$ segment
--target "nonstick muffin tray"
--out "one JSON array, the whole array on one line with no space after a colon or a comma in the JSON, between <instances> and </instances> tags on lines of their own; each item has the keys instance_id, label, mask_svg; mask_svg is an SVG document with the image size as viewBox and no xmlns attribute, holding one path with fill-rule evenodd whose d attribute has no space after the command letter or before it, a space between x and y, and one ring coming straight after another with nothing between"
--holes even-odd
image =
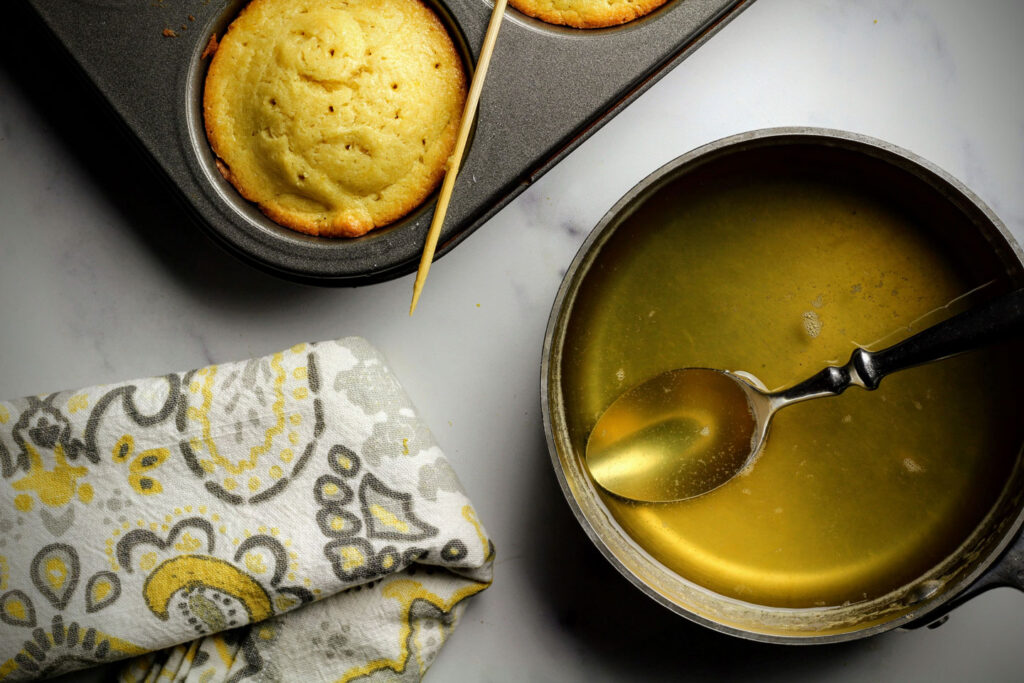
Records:
<instances>
[{"instance_id":1,"label":"nonstick muffin tray","mask_svg":"<svg viewBox=\"0 0 1024 683\"><path fill-rule=\"evenodd\" d=\"M254 265L288 279L323 285L360 285L394 278L416 270L433 210L436 194L402 220L356 239L330 239L303 235L274 224L221 177L204 134L201 94L209 59L201 57L212 34L220 36L247 1L243 0L29 0L32 7L173 184L203 227L228 250ZM481 98L475 129L458 178L436 254L446 253L691 52L755 0L672 0L663 7L636 22L608 29L581 30L550 26L510 9L506 12ZM424 0L443 19L470 70L475 62L492 7L486 0Z\"/></svg>"}]
</instances>

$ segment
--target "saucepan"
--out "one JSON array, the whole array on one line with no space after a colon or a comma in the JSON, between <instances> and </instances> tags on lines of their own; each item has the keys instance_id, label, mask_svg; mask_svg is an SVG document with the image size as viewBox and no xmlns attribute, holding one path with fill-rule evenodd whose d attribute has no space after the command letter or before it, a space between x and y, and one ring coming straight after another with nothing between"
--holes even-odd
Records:
<instances>
[{"instance_id":1,"label":"saucepan","mask_svg":"<svg viewBox=\"0 0 1024 683\"><path fill-rule=\"evenodd\" d=\"M701 330L688 328L653 304L659 288L670 288L681 304L742 330L727 302L772 295L748 284L734 272L706 277L703 263L683 258L676 273L668 259L687 254L689 239L695 250L716 248L747 234L753 244L771 244L771 185L739 233L692 205L728 201L747 178L790 174L848 188L889 206L900 221L919 226L918 247L881 240L868 247L871 207L850 207L851 229L836 229L838 237L772 273L776 283L792 280L793 290L779 289L780 311L799 288L808 260L818 273L847 267L856 254L870 264L871 249L891 260L890 249L909 249L885 283L865 273L863 282L807 300L804 325L747 329L756 360L758 339L777 339L774 356L811 348L828 304L840 308L856 296L875 318L890 316L905 335L978 302L1024 285L1024 255L998 217L962 183L926 160L886 142L847 132L800 127L753 131L708 144L664 165L625 195L594 228L569 267L554 302L544 340L541 385L545 432L555 474L579 523L607 560L645 595L686 618L723 633L764 642L806 644L853 640L893 629L935 624L956 606L991 587L1012 586L1024 591L1024 456L1024 428L1013 397L955 425L963 435L964 473L989 470L986 497L969 505L957 490L958 471L949 473L949 500L932 499L935 510L907 507L914 523L883 519L874 527L907 553L906 573L888 573L884 591L848 587L819 601L790 591L790 584L780 579L778 599L744 589L743 581L714 573L731 571L728 561L703 563L702 572L679 569L701 564L687 555L729 544L699 546L655 528L656 545L636 531L645 514L656 520L659 508L619 500L598 488L587 473L584 454L588 433L600 412L620 392L667 368L645 358L635 363L641 374L612 365L602 377L590 377L588 368L602 367L601 349L634 345L630 352L682 366L693 364L682 349L701 348ZM798 458L765 452L753 466L749 482L757 481L757 468L777 468L772 482L798 488L816 472L820 499L802 502L808 533L838 533L820 552L840 554L861 539L842 537L854 505L837 499L851 490L889 490L912 501L919 478L929 468L900 443L901 425L892 426L892 443L869 437L882 423L861 420L855 408L886 397L865 393L832 430L863 429L866 462L885 462L860 489L846 487L864 473L853 471L835 474L836 499L813 467L825 457L830 435L801 444L807 452ZM932 247L950 256L950 267L976 286L919 322L900 322L900 303L926 298L906 291ZM968 384L988 397L1024 380L1020 340L1003 343L984 364L976 359L948 372L975 373ZM660 265L631 275L625 263L645 250L645 223L656 219L675 226L679 238L643 256ZM744 528L742 515L726 508L704 518L703 539ZM940 508L946 511L952 534L938 550L919 541ZM612 316L624 303L611 298L613 292L632 292L638 309L634 316ZM730 261L736 269L786 252L754 250ZM595 387L604 387L601 399L581 408L580 397ZM833 230L836 219L824 211L808 215ZM919 410L946 386L940 383L927 397L909 401ZM739 501L750 486L739 478L731 495ZM941 412L934 417L944 430L958 421ZM758 510L760 516L783 513L784 495L775 509ZM857 344L877 341L843 329ZM877 561L869 547L861 558L865 566ZM645 280L632 290L621 281L631 277ZM778 426L781 440L800 425ZM773 586L764 576L752 576L753 584ZM890 404L893 416L912 408ZM810 564L820 561L813 549L805 554ZM986 430L982 438L973 440L970 429ZM720 369L759 371L759 366ZM852 574L854 583L871 573Z\"/></svg>"}]
</instances>

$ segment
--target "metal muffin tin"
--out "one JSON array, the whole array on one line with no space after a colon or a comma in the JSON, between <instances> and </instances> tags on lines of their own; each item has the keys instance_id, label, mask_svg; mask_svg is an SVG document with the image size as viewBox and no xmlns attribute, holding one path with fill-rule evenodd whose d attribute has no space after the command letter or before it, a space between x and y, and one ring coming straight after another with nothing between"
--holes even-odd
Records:
<instances>
[{"instance_id":1,"label":"metal muffin tin","mask_svg":"<svg viewBox=\"0 0 1024 683\"><path fill-rule=\"evenodd\" d=\"M321 285L360 285L394 278L415 271L433 211L434 196L402 220L356 239L329 239L302 235L274 224L219 175L202 126L201 97L208 60L200 57L212 33L220 37L246 1L233 0L29 0L33 8L173 184L208 233L243 260L285 278ZM621 27L587 31L550 26L509 9L505 16L480 103L475 132L462 167L436 254L445 254L701 44L755 0L672 0L653 14ZM469 68L475 62L492 7L486 0L424 0L443 19Z\"/></svg>"}]
</instances>

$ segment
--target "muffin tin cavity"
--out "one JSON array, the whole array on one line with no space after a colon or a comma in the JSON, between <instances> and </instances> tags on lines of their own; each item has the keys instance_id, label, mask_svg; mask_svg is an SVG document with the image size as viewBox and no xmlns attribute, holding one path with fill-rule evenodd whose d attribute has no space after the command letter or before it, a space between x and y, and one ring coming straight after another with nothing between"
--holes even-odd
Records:
<instances>
[{"instance_id":1,"label":"muffin tin cavity","mask_svg":"<svg viewBox=\"0 0 1024 683\"><path fill-rule=\"evenodd\" d=\"M344 260L360 248L373 254L385 253L395 248L394 240L401 240L403 231L429 221L436 194L436 190L422 203L399 219L366 235L355 238L323 238L302 234L277 224L262 213L255 204L247 200L226 180L218 167L218 160L208 141L203 117L203 95L207 72L212 60L207 42L201 40L194 43L188 64L188 72L183 105L186 111L185 124L189 155L190 170L211 201L221 206L228 220L244 227L257 242L246 247L247 252L278 263L292 253L307 261ZM472 57L465 38L449 12L441 4L427 0L424 4L435 13L448 33L462 61L468 83L472 73ZM233 0L201 30L204 35L221 39L241 10L248 4L248 0ZM317 64L309 55L295 55L296 59L305 57L304 63ZM301 264L295 263L294 268L302 268Z\"/></svg>"}]
</instances>

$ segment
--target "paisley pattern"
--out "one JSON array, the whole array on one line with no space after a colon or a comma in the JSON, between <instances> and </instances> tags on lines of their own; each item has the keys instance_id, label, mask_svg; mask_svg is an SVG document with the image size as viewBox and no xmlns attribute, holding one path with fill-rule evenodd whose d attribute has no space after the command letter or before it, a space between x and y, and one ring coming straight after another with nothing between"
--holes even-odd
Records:
<instances>
[{"instance_id":1,"label":"paisley pattern","mask_svg":"<svg viewBox=\"0 0 1024 683\"><path fill-rule=\"evenodd\" d=\"M5 623L15 626L21 626L30 628L36 626L36 617L35 610L30 598L23 592L19 590L11 590L0 596L0 619Z\"/></svg>"},{"instance_id":2,"label":"paisley pattern","mask_svg":"<svg viewBox=\"0 0 1024 683\"><path fill-rule=\"evenodd\" d=\"M85 606L87 613L97 612L114 603L120 596L120 581L115 573L107 571L100 571L93 575L89 580L86 587Z\"/></svg>"},{"instance_id":3,"label":"paisley pattern","mask_svg":"<svg viewBox=\"0 0 1024 683\"><path fill-rule=\"evenodd\" d=\"M300 345L265 357L115 385L0 402L0 680L32 679L139 654L124 669L122 679L277 680L301 671L304 678L349 679L380 674L418 680L464 610L464 599L489 586L493 548L444 456L377 351L359 338Z\"/></svg>"},{"instance_id":4,"label":"paisley pattern","mask_svg":"<svg viewBox=\"0 0 1024 683\"><path fill-rule=\"evenodd\" d=\"M80 565L77 552L72 546L64 544L52 544L43 548L36 554L31 563L30 576L37 589L50 603L56 610L64 610L79 580Z\"/></svg>"},{"instance_id":5,"label":"paisley pattern","mask_svg":"<svg viewBox=\"0 0 1024 683\"><path fill-rule=\"evenodd\" d=\"M485 589L489 582L411 566L403 570L310 605L241 630L230 631L134 660L123 670L120 680L133 683L151 680L256 680L267 683L310 680L357 681L419 681L462 617L469 598Z\"/></svg>"},{"instance_id":6,"label":"paisley pattern","mask_svg":"<svg viewBox=\"0 0 1024 683\"><path fill-rule=\"evenodd\" d=\"M49 631L37 623L37 612L31 597L17 588L0 595L0 621L10 626L22 628L11 632L15 639L20 632L22 641L12 640L10 646L17 649L11 658L0 664L0 678L20 679L50 676L65 671L114 660L146 651L135 644L74 620L66 624L64 613L76 591L79 581L81 563L74 547L66 544L56 543L43 547L30 561L30 579L36 590L56 611L49 621ZM86 613L98 612L116 600L120 588L104 571L90 577L86 591ZM28 633L20 629L31 629Z\"/></svg>"}]
</instances>

